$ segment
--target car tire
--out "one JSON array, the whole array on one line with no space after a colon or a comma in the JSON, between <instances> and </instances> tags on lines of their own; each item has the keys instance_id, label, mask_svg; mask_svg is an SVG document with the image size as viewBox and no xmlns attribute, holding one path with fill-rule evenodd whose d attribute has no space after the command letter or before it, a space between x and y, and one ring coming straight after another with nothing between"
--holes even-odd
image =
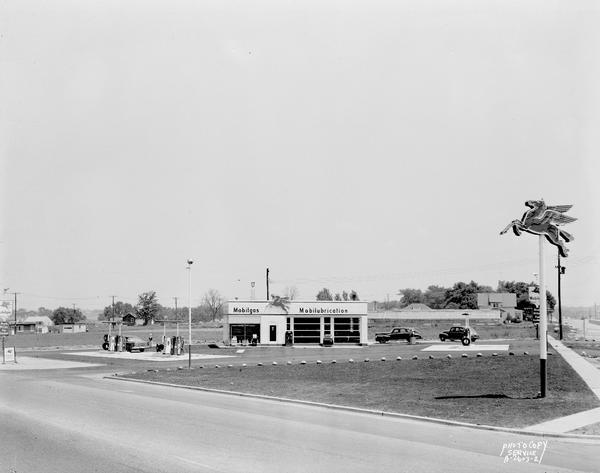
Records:
<instances>
[{"instance_id":1,"label":"car tire","mask_svg":"<svg viewBox=\"0 0 600 473\"><path fill-rule=\"evenodd\" d=\"M105 350L108 350L109 348L109 344L105 342L105 343L102 344L102 348Z\"/></svg>"},{"instance_id":2,"label":"car tire","mask_svg":"<svg viewBox=\"0 0 600 473\"><path fill-rule=\"evenodd\" d=\"M441 336L439 337L441 342L445 342L446 338Z\"/></svg>"},{"instance_id":3,"label":"car tire","mask_svg":"<svg viewBox=\"0 0 600 473\"><path fill-rule=\"evenodd\" d=\"M144 352L145 349L144 348L140 348L139 350L140 352Z\"/></svg>"},{"instance_id":4,"label":"car tire","mask_svg":"<svg viewBox=\"0 0 600 473\"><path fill-rule=\"evenodd\" d=\"M462 340L462 344L463 346L467 346L470 345L471 341L470 338L463 338Z\"/></svg>"}]
</instances>

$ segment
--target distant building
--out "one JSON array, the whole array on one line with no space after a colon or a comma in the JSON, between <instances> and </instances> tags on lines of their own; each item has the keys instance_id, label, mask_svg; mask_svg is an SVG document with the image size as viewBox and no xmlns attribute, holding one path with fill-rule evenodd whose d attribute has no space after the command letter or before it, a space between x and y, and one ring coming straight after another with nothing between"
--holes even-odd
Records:
<instances>
[{"instance_id":1,"label":"distant building","mask_svg":"<svg viewBox=\"0 0 600 473\"><path fill-rule=\"evenodd\" d=\"M425 304L421 303L412 303L405 307L400 309L400 311L421 311L419 312L427 311L431 311L435 310L431 308Z\"/></svg>"},{"instance_id":2,"label":"distant building","mask_svg":"<svg viewBox=\"0 0 600 473\"><path fill-rule=\"evenodd\" d=\"M125 325L131 326L140 325L144 325L145 320L141 317L137 317L132 313L128 313L127 315L123 316L122 321L124 326Z\"/></svg>"},{"instance_id":3,"label":"distant building","mask_svg":"<svg viewBox=\"0 0 600 473\"><path fill-rule=\"evenodd\" d=\"M86 332L87 330L87 324L85 323L69 323L65 324L59 324L55 326L61 334L62 333L77 333Z\"/></svg>"},{"instance_id":4,"label":"distant building","mask_svg":"<svg viewBox=\"0 0 600 473\"><path fill-rule=\"evenodd\" d=\"M516 293L508 293L477 293L477 300L478 308L484 310L498 310L502 315L501 319L505 320L508 316L509 319L522 318L522 312L516 309L517 302Z\"/></svg>"},{"instance_id":5,"label":"distant building","mask_svg":"<svg viewBox=\"0 0 600 473\"><path fill-rule=\"evenodd\" d=\"M15 321L9 321L10 331L12 334L31 333L35 333L40 334L49 332L49 327L53 325L52 320L46 316L29 316L22 320L18 320L15 325Z\"/></svg>"},{"instance_id":6,"label":"distant building","mask_svg":"<svg viewBox=\"0 0 600 473\"><path fill-rule=\"evenodd\" d=\"M49 333L49 327L54 325L53 321L47 316L30 316L25 319L26 322L35 322L36 326L36 333Z\"/></svg>"}]
</instances>

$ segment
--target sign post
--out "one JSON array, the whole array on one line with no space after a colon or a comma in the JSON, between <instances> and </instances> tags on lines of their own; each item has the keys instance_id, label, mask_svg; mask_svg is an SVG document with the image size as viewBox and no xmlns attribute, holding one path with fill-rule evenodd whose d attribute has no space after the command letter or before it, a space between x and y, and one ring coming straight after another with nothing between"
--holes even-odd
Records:
<instances>
[{"instance_id":1,"label":"sign post","mask_svg":"<svg viewBox=\"0 0 600 473\"><path fill-rule=\"evenodd\" d=\"M522 231L539 236L539 305L540 309L539 328L540 352L540 397L546 397L547 366L547 321L546 292L544 278L544 237L552 244L558 247L559 254L564 257L569 256L565 243L573 240L573 236L558 227L573 222L578 219L563 214L571 209L572 205L547 206L543 200L529 200L524 203L530 209L525 212L520 220L514 220L501 231L501 235L512 229L516 236L520 236Z\"/></svg>"},{"instance_id":2,"label":"sign post","mask_svg":"<svg viewBox=\"0 0 600 473\"><path fill-rule=\"evenodd\" d=\"M6 359L5 352L5 339L6 337L9 333L9 326L8 322L3 321L1 322L0 323L0 335L2 338L2 364L5 364Z\"/></svg>"}]
</instances>

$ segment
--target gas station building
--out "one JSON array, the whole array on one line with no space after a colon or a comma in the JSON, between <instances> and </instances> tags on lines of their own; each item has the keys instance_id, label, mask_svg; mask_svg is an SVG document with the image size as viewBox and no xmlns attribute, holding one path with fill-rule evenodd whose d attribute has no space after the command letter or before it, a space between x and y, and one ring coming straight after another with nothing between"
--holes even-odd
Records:
<instances>
[{"instance_id":1,"label":"gas station building","mask_svg":"<svg viewBox=\"0 0 600 473\"><path fill-rule=\"evenodd\" d=\"M283 345L287 343L298 344L323 344L324 339L332 340L334 344L367 344L368 332L367 301L286 301L282 304L275 301L242 301L236 300L228 302L227 322L224 326L224 341L233 344L250 344L254 342L261 345Z\"/></svg>"}]
</instances>

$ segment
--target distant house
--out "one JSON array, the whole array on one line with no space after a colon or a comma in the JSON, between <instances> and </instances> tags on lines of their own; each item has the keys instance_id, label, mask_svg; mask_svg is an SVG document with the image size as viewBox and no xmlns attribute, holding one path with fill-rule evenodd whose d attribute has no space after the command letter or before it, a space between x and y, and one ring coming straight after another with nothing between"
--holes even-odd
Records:
<instances>
[{"instance_id":1,"label":"distant house","mask_svg":"<svg viewBox=\"0 0 600 473\"><path fill-rule=\"evenodd\" d=\"M49 333L49 327L54 325L53 321L47 316L30 316L25 319L26 322L35 322L36 326L36 333Z\"/></svg>"},{"instance_id":2,"label":"distant house","mask_svg":"<svg viewBox=\"0 0 600 473\"><path fill-rule=\"evenodd\" d=\"M24 333L36 333L36 322L17 321L16 323L13 321L9 321L10 333L14 335Z\"/></svg>"},{"instance_id":3,"label":"distant house","mask_svg":"<svg viewBox=\"0 0 600 473\"><path fill-rule=\"evenodd\" d=\"M24 319L18 320L15 325L15 321L9 321L10 331L12 334L27 333L49 333L49 327L53 325L52 321L49 317L45 316L29 316Z\"/></svg>"},{"instance_id":4,"label":"distant house","mask_svg":"<svg viewBox=\"0 0 600 473\"><path fill-rule=\"evenodd\" d=\"M497 310L501 313L501 317L504 321L508 317L509 319L522 318L522 312L516 309L517 302L516 293L477 293L477 303L479 309Z\"/></svg>"},{"instance_id":5,"label":"distant house","mask_svg":"<svg viewBox=\"0 0 600 473\"><path fill-rule=\"evenodd\" d=\"M135 317L137 316L131 313L126 314L128 315L123 316L122 320L124 325L132 326L137 325L144 325L145 320L141 317Z\"/></svg>"}]
</instances>

